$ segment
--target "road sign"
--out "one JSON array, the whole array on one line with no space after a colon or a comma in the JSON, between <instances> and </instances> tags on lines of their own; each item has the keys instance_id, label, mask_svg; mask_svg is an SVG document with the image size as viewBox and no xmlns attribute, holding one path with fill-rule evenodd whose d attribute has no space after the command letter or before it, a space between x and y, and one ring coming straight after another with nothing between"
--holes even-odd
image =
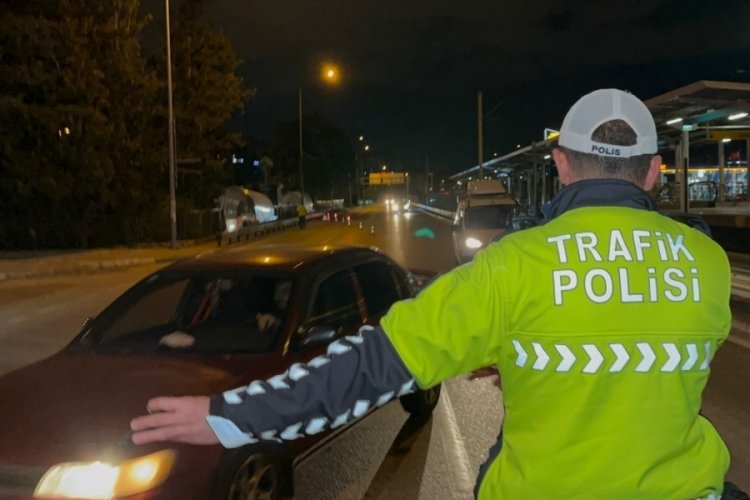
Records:
<instances>
[{"instance_id":1,"label":"road sign","mask_svg":"<svg viewBox=\"0 0 750 500\"><path fill-rule=\"evenodd\" d=\"M716 140L716 141L724 139L741 140L750 140L750 129L714 129L708 131L707 138L710 140Z\"/></svg>"},{"instance_id":2,"label":"road sign","mask_svg":"<svg viewBox=\"0 0 750 500\"><path fill-rule=\"evenodd\" d=\"M369 177L369 185L390 185L405 184L405 176L403 172L377 172L375 173L371 173Z\"/></svg>"},{"instance_id":3,"label":"road sign","mask_svg":"<svg viewBox=\"0 0 750 500\"><path fill-rule=\"evenodd\" d=\"M556 130L549 128L545 128L544 131L544 140L548 140L557 138L559 136L560 132Z\"/></svg>"}]
</instances>

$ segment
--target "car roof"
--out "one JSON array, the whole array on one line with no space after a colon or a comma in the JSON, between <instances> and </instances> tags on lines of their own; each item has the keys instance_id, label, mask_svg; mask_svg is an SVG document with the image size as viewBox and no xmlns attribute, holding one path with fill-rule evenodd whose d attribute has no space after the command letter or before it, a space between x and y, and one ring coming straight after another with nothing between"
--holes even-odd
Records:
<instances>
[{"instance_id":1,"label":"car roof","mask_svg":"<svg viewBox=\"0 0 750 500\"><path fill-rule=\"evenodd\" d=\"M248 267L276 272L295 272L302 271L326 261L346 259L360 260L375 256L386 257L378 248L365 246L323 245L295 244L265 244L261 245L247 245L216 252L204 254L176 262L166 268L171 271L189 271L213 270Z\"/></svg>"}]
</instances>

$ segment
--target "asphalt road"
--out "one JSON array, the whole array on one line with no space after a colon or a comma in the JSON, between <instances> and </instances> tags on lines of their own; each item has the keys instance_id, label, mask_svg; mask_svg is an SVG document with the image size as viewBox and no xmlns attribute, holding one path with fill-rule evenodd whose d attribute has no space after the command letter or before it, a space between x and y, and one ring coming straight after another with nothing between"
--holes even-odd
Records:
<instances>
[{"instance_id":1,"label":"asphalt road","mask_svg":"<svg viewBox=\"0 0 750 500\"><path fill-rule=\"evenodd\" d=\"M489 446L494 442L502 417L501 393L489 380L473 381L454 379L445 383L440 403L432 419L426 423L414 421L395 403L367 417L344 435L298 466L295 474L298 499L471 499L475 476ZM129 286L159 266L141 266L127 269L89 274L0 282L0 374L50 354L64 345L76 334L85 318L94 315ZM315 243L368 244L378 246L407 268L442 273L454 266L449 223L423 214L396 214L373 207L367 209L348 226L342 223L312 222L305 231L290 231L269 236L264 242L306 241ZM750 348L730 340L718 351L705 397L704 412L714 423L729 444L733 457L729 478L746 489L750 486Z\"/></svg>"}]
</instances>

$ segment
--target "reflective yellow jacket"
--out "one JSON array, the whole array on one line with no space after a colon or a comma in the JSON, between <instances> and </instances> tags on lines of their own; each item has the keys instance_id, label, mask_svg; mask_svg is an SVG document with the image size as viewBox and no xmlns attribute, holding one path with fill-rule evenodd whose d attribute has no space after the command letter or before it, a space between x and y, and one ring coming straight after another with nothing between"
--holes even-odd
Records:
<instances>
[{"instance_id":1,"label":"reflective yellow jacket","mask_svg":"<svg viewBox=\"0 0 750 500\"><path fill-rule=\"evenodd\" d=\"M691 499L720 494L729 461L728 451L712 424L700 415L702 393L709 375L709 363L731 328L730 299L731 273L725 252L706 235L653 211L617 206L573 208L542 226L511 234L480 251L473 261L437 279L415 299L396 303L380 323L402 359L421 387L429 387L451 377L495 364L501 373L505 413L502 449L486 473L479 491L480 499Z\"/></svg>"}]
</instances>

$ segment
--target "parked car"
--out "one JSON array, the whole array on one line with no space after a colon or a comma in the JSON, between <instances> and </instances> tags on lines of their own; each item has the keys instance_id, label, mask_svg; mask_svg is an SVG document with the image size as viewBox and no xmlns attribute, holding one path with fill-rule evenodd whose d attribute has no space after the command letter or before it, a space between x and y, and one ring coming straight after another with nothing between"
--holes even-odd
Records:
<instances>
[{"instance_id":1,"label":"parked car","mask_svg":"<svg viewBox=\"0 0 750 500\"><path fill-rule=\"evenodd\" d=\"M205 447L166 443L136 446L130 442L129 419L143 412L147 399L159 395L195 395L217 393L283 372L291 365L325 353L326 345L339 337L357 334L362 324L375 324L394 302L416 294L421 280L375 249L360 247L310 247L291 245L270 245L239 248L176 263L153 273L132 287L86 324L72 342L58 354L0 377L0 498L28 498L34 493L51 498L226 499L276 498L293 494L292 466L339 433L340 429L282 444L270 442L227 450L218 445ZM401 405L412 414L428 416L438 402L440 386L401 397Z\"/></svg>"}]
</instances>

